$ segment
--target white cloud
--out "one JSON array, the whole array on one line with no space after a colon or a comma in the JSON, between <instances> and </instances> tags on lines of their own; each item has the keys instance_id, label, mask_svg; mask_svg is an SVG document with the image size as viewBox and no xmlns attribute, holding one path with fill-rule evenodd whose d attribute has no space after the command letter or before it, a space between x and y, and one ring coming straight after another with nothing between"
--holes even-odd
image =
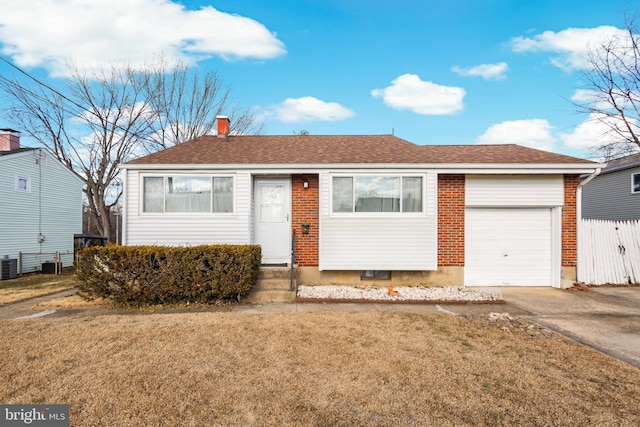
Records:
<instances>
[{"instance_id":1,"label":"white cloud","mask_svg":"<svg viewBox=\"0 0 640 427\"><path fill-rule=\"evenodd\" d=\"M385 104L390 107L396 109L408 109L418 114L429 115L446 115L458 113L464 109L464 97L467 93L463 88L438 85L429 81L422 81L419 76L412 74L404 74L393 80L391 85L383 89L375 89L371 91L372 96L376 98L382 98Z\"/></svg>"},{"instance_id":2,"label":"white cloud","mask_svg":"<svg viewBox=\"0 0 640 427\"><path fill-rule=\"evenodd\" d=\"M560 140L570 148L586 150L593 150L595 147L623 141L622 136L612 130L612 126L618 127L621 131L623 135L631 135L624 131L625 125L621 118L597 113L591 113L587 119L576 127L572 133L560 133ZM640 133L640 127L636 120L631 119L630 124L635 129L636 134Z\"/></svg>"},{"instance_id":3,"label":"white cloud","mask_svg":"<svg viewBox=\"0 0 640 427\"><path fill-rule=\"evenodd\" d=\"M585 70L590 68L588 57L589 51L616 37L624 39L629 35L623 30L610 26L601 26L594 28L569 28L558 32L546 31L533 37L516 37L511 39L511 46L514 52L552 52L560 55L550 59L552 64L564 70L580 69Z\"/></svg>"},{"instance_id":4,"label":"white cloud","mask_svg":"<svg viewBox=\"0 0 640 427\"><path fill-rule=\"evenodd\" d=\"M541 119L529 119L527 120L520 120L506 121L490 126L484 134L477 138L477 144L517 144L543 150L552 151L556 140L551 131L553 128L547 120Z\"/></svg>"},{"instance_id":5,"label":"white cloud","mask_svg":"<svg viewBox=\"0 0 640 427\"><path fill-rule=\"evenodd\" d=\"M462 76L479 76L486 80L498 80L506 78L506 73L508 69L508 65L505 61L493 64L482 64L468 68L462 68L458 66L453 66L450 70Z\"/></svg>"},{"instance_id":6,"label":"white cloud","mask_svg":"<svg viewBox=\"0 0 640 427\"><path fill-rule=\"evenodd\" d=\"M53 76L67 75L67 60L82 69L93 69L120 61L137 66L161 55L170 63L178 60L190 64L200 59L218 55L225 59L269 59L286 53L284 44L262 24L250 18L219 11L209 6L196 10L188 10L181 4L168 0L34 0L28 1L0 0L0 31L1 53L12 57L16 64L22 67L45 66Z\"/></svg>"},{"instance_id":7,"label":"white cloud","mask_svg":"<svg viewBox=\"0 0 640 427\"><path fill-rule=\"evenodd\" d=\"M593 90L585 89L577 89L574 94L571 98L571 100L577 103L583 104L587 104L602 107L607 107L609 106L603 98L601 93L597 91Z\"/></svg>"},{"instance_id":8,"label":"white cloud","mask_svg":"<svg viewBox=\"0 0 640 427\"><path fill-rule=\"evenodd\" d=\"M295 123L315 121L337 121L347 119L352 117L356 114L351 110L335 102L325 102L314 97L309 96L298 98L288 98L279 104L267 107L264 116L273 116L282 122L291 123Z\"/></svg>"}]
</instances>

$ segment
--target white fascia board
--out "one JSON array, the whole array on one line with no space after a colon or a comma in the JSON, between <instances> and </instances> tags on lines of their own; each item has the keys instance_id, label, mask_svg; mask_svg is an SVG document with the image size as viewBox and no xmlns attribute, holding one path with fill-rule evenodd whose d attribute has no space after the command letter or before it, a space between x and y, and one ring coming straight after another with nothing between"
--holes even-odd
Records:
<instances>
[{"instance_id":1,"label":"white fascia board","mask_svg":"<svg viewBox=\"0 0 640 427\"><path fill-rule=\"evenodd\" d=\"M598 165L591 166L579 165L528 165L524 166L502 165L487 165L484 167L468 167L434 168L438 173L445 174L590 174L599 169Z\"/></svg>"},{"instance_id":2,"label":"white fascia board","mask_svg":"<svg viewBox=\"0 0 640 427\"><path fill-rule=\"evenodd\" d=\"M570 163L568 164L303 164L299 165L279 164L144 164L128 164L120 165L121 169L146 171L157 170L209 171L213 170L236 171L240 170L247 171L292 174L311 173L329 170L333 171L342 170L431 170L439 173L474 174L578 174L593 173L604 164L576 164Z\"/></svg>"}]
</instances>

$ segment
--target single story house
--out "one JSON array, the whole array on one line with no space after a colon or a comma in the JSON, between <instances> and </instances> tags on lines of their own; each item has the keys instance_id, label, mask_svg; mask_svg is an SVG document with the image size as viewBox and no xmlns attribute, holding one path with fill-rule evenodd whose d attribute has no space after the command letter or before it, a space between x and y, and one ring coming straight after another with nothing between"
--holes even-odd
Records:
<instances>
[{"instance_id":1,"label":"single story house","mask_svg":"<svg viewBox=\"0 0 640 427\"><path fill-rule=\"evenodd\" d=\"M82 232L82 181L47 150L39 148L26 148L20 146L20 133L11 129L0 129L0 258L21 261L19 271L26 273L42 270L43 264L56 261L56 253L61 257L57 260L65 267L73 265L74 257L74 234Z\"/></svg>"},{"instance_id":2,"label":"single story house","mask_svg":"<svg viewBox=\"0 0 640 427\"><path fill-rule=\"evenodd\" d=\"M290 263L293 235L299 285L332 284L391 283L395 285L486 286L570 286L576 279L576 203L581 174L594 174L602 165L586 160L515 145L420 146L391 135L344 135L230 136L228 117L218 118L218 135L204 136L124 164L125 194L123 217L123 242L127 245L191 245L217 243L262 245L264 264Z\"/></svg>"},{"instance_id":3,"label":"single story house","mask_svg":"<svg viewBox=\"0 0 640 427\"><path fill-rule=\"evenodd\" d=\"M606 167L596 176L591 179L585 178L585 182L582 197L582 219L614 220L640 220L640 153L631 155L608 161Z\"/></svg>"}]
</instances>

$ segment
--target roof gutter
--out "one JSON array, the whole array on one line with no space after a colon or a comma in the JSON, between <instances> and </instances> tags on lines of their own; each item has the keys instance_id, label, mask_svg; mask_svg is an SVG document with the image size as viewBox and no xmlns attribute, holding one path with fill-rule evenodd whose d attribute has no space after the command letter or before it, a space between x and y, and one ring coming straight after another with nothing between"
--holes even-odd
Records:
<instances>
[{"instance_id":1,"label":"roof gutter","mask_svg":"<svg viewBox=\"0 0 640 427\"><path fill-rule=\"evenodd\" d=\"M576 280L578 279L579 275L578 275L580 267L581 251L581 247L580 242L582 238L582 192L583 187L593 179L600 174L602 168L597 168L592 174L588 176L579 183L576 190L576 253L577 257L576 264Z\"/></svg>"},{"instance_id":2,"label":"roof gutter","mask_svg":"<svg viewBox=\"0 0 640 427\"><path fill-rule=\"evenodd\" d=\"M445 163L385 164L376 163L338 164L333 163L323 164L141 164L130 163L119 165L119 169L144 170L276 170L300 171L305 172L331 170L355 170L359 169L380 170L406 170L425 169L437 171L441 173L481 173L514 174L540 173L547 174L581 174L592 173L594 169L601 168L603 164L583 164L579 163L571 164L517 164L509 163L503 164L495 163L491 164L487 163L473 164Z\"/></svg>"}]
</instances>

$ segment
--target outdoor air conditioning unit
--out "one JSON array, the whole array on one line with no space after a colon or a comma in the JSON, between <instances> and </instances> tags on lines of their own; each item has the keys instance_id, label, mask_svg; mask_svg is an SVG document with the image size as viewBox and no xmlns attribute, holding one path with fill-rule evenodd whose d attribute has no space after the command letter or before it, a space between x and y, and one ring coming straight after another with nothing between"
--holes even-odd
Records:
<instances>
[{"instance_id":1,"label":"outdoor air conditioning unit","mask_svg":"<svg viewBox=\"0 0 640 427\"><path fill-rule=\"evenodd\" d=\"M0 260L0 280L5 280L17 278L17 260L15 259L4 258Z\"/></svg>"}]
</instances>

